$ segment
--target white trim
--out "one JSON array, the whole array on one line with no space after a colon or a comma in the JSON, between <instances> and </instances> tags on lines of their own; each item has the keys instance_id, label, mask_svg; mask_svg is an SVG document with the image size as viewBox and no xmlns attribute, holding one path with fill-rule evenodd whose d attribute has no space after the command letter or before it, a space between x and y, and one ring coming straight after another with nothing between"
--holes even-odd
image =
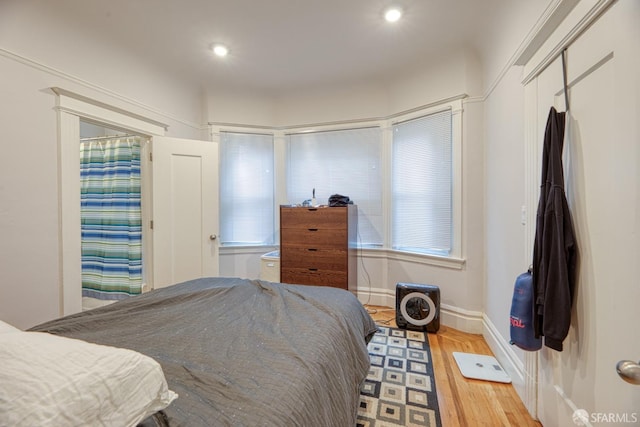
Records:
<instances>
[{"instance_id":1,"label":"white trim","mask_svg":"<svg viewBox=\"0 0 640 427\"><path fill-rule=\"evenodd\" d=\"M502 336L495 326L487 316L483 314L483 336L496 358L511 377L514 388L533 419L538 420L537 407L538 370L539 360L542 356L542 353L550 350L544 348L536 352L524 351L524 362L522 362L515 352L514 347L502 338ZM554 388L558 395L558 399L565 404L557 406L566 413L557 419L570 419L573 412L575 412L578 408L575 404L557 384Z\"/></svg>"},{"instance_id":2,"label":"white trim","mask_svg":"<svg viewBox=\"0 0 640 427\"><path fill-rule=\"evenodd\" d=\"M525 37L522 41L519 46L500 71L498 75L488 87L483 96L483 100L486 100L500 83L513 65L522 65L521 62L530 57L538 49L560 22L566 17L580 0L553 0L545 10L529 33Z\"/></svg>"},{"instance_id":3,"label":"white trim","mask_svg":"<svg viewBox=\"0 0 640 427\"><path fill-rule=\"evenodd\" d=\"M548 38L536 53L530 59L525 66L524 70L522 83L525 85L529 83L543 71L560 55L562 51L570 45L617 0L582 0L578 5L573 13L555 29L555 34Z\"/></svg>"},{"instance_id":4,"label":"white trim","mask_svg":"<svg viewBox=\"0 0 640 427\"><path fill-rule=\"evenodd\" d=\"M157 115L167 118L184 125L201 131L207 128L199 124L181 118L167 112L162 111L143 103L96 84L93 83L45 64L0 47L0 55L46 73L63 79L95 91L144 110Z\"/></svg>"},{"instance_id":5,"label":"white trim","mask_svg":"<svg viewBox=\"0 0 640 427\"><path fill-rule=\"evenodd\" d=\"M60 246L59 255L60 294L59 311L60 316L82 311L81 272L80 262L81 258L80 179L80 152L79 148L80 134L78 117L59 110L58 117L58 153L59 225L58 229ZM70 146L70 141L75 141L76 151L66 148ZM72 210L73 205L77 208Z\"/></svg>"},{"instance_id":6,"label":"white trim","mask_svg":"<svg viewBox=\"0 0 640 427\"><path fill-rule=\"evenodd\" d=\"M513 346L508 343L502 336L489 317L483 314L483 330L482 334L485 340L497 359L512 378L512 383L517 393L532 417L533 419L537 419L537 352L525 352L524 359L524 363L520 359L516 353ZM535 376L531 377L532 373L531 364L533 362L535 366Z\"/></svg>"},{"instance_id":7,"label":"white trim","mask_svg":"<svg viewBox=\"0 0 640 427\"><path fill-rule=\"evenodd\" d=\"M486 101L486 97L484 96L472 96L474 97L469 97L462 100L462 103L463 105L476 103L482 103Z\"/></svg>"},{"instance_id":8,"label":"white trim","mask_svg":"<svg viewBox=\"0 0 640 427\"><path fill-rule=\"evenodd\" d=\"M122 129L132 130L147 136L164 135L165 128L150 119L146 119L136 115L60 88L50 88L57 94L58 134L58 170L59 206L60 276L61 296L59 309L62 316L80 312L82 308L81 275L80 196L80 152L79 148L80 134L80 118L86 118ZM143 217L143 225L147 221ZM145 266L150 265L145 260Z\"/></svg>"},{"instance_id":9,"label":"white trim","mask_svg":"<svg viewBox=\"0 0 640 427\"><path fill-rule=\"evenodd\" d=\"M50 89L58 96L56 110L63 111L87 119L100 122L111 126L118 127L148 135L163 135L168 128L168 125L135 114L86 97L70 91L56 87Z\"/></svg>"},{"instance_id":10,"label":"white trim","mask_svg":"<svg viewBox=\"0 0 640 427\"><path fill-rule=\"evenodd\" d=\"M461 331L473 334L481 334L483 329L482 321L483 313L479 311L468 310L445 304L441 304L441 323L445 325Z\"/></svg>"},{"instance_id":11,"label":"white trim","mask_svg":"<svg viewBox=\"0 0 640 427\"><path fill-rule=\"evenodd\" d=\"M223 132L236 133L252 134L261 135L274 135L274 129L272 128L260 126L254 126L246 127L235 125L218 125L209 123L209 130L210 136L212 141L219 141L220 134Z\"/></svg>"},{"instance_id":12,"label":"white trim","mask_svg":"<svg viewBox=\"0 0 640 427\"><path fill-rule=\"evenodd\" d=\"M524 86L525 100L531 100L535 102L525 102L524 109L524 133L523 137L525 142L524 151L524 173L525 219L526 223L523 227L524 238L523 257L523 265L527 266L532 263L535 234L537 206L539 194L539 160L540 152L538 143L542 139L539 135L537 111L537 81ZM534 419L538 419L538 389L538 361L537 354L525 351L523 368L524 384L516 389L528 411Z\"/></svg>"},{"instance_id":13,"label":"white trim","mask_svg":"<svg viewBox=\"0 0 640 427\"><path fill-rule=\"evenodd\" d=\"M224 246L220 245L220 255L238 255L242 254L257 255L263 255L266 253L278 250L280 248L276 245L257 246L253 246L237 245L238 246L230 245Z\"/></svg>"},{"instance_id":14,"label":"white trim","mask_svg":"<svg viewBox=\"0 0 640 427\"><path fill-rule=\"evenodd\" d=\"M462 218L463 214L463 184L464 180L463 167L463 134L464 130L463 125L463 105L461 100L449 104L452 109L452 173L453 177L452 188L452 219L453 231L451 253L447 258L454 262L462 261L465 252L463 231L464 231ZM461 269L464 264L460 264Z\"/></svg>"},{"instance_id":15,"label":"white trim","mask_svg":"<svg viewBox=\"0 0 640 427\"><path fill-rule=\"evenodd\" d=\"M423 265L429 265L457 270L462 270L466 264L466 260L461 258L438 256L400 251L384 248L358 248L359 256L363 258L382 258L390 260L417 263Z\"/></svg>"},{"instance_id":16,"label":"white trim","mask_svg":"<svg viewBox=\"0 0 640 427\"><path fill-rule=\"evenodd\" d=\"M328 122L303 124L282 126L259 126L246 124L223 122L208 122L209 127L216 127L220 129L253 129L277 131L285 131L286 134L322 129L330 129L334 130L347 129L355 127L380 126L380 122L393 121L395 124L395 119L401 118L402 121L409 120L409 117L418 117L440 111L445 107L450 105L454 112L462 108L462 103L469 97L465 93L435 101L424 105L381 117L366 118Z\"/></svg>"},{"instance_id":17,"label":"white trim","mask_svg":"<svg viewBox=\"0 0 640 427\"><path fill-rule=\"evenodd\" d=\"M515 58L513 65L525 65L540 48L553 32L568 15L578 3L580 0L554 0L548 6L536 23L523 42L514 54Z\"/></svg>"},{"instance_id":18,"label":"white trim","mask_svg":"<svg viewBox=\"0 0 640 427\"><path fill-rule=\"evenodd\" d=\"M454 257L443 257L431 255L406 252L388 249L386 252L386 257L388 260L392 260L416 263L424 265L430 265L447 268L458 270L462 270L466 262L465 259Z\"/></svg>"},{"instance_id":19,"label":"white trim","mask_svg":"<svg viewBox=\"0 0 640 427\"><path fill-rule=\"evenodd\" d=\"M395 307L395 289L393 290L382 288L378 288L363 286L359 284L357 288L356 295L362 304L396 308Z\"/></svg>"}]
</instances>

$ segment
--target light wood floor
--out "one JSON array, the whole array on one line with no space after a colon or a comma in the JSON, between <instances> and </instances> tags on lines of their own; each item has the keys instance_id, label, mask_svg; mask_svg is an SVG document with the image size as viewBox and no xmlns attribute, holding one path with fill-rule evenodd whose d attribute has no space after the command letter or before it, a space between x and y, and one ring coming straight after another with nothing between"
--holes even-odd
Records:
<instances>
[{"instance_id":1,"label":"light wood floor","mask_svg":"<svg viewBox=\"0 0 640 427\"><path fill-rule=\"evenodd\" d=\"M491 427L508 426L542 426L539 422L533 420L516 393L512 385L464 378L461 374L453 358L452 352L460 352L493 355L487 344L482 336L466 333L441 325L437 334L429 333L428 337L433 361L437 395L443 427L466 426L470 427L483 426ZM387 307L366 306L372 317L380 325L396 327L395 318L395 310Z\"/></svg>"}]
</instances>

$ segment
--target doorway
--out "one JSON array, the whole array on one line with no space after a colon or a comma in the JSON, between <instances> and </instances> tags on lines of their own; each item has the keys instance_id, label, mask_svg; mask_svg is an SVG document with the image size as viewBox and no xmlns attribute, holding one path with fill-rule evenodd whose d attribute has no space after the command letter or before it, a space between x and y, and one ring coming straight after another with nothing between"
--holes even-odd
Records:
<instances>
[{"instance_id":1,"label":"doorway","mask_svg":"<svg viewBox=\"0 0 640 427\"><path fill-rule=\"evenodd\" d=\"M79 186L80 166L78 145L81 136L80 127L81 121L112 129L149 137L141 148L141 179L143 239L143 292L193 278L218 275L217 215L218 197L218 154L217 142L180 139L164 137L168 125L54 86L51 90L57 95L59 157L58 161L60 189L59 196L60 275L58 279L60 290L59 312L61 316L82 312L81 243L80 195ZM194 195L188 201L201 200L196 220L188 215L195 215L194 209L185 207L182 201L187 193ZM199 225L199 230L188 243L184 240L186 226ZM199 263L194 263L190 252L183 250L186 244L199 248ZM185 265L193 266L193 271L185 271ZM193 177L192 171L199 172Z\"/></svg>"}]
</instances>

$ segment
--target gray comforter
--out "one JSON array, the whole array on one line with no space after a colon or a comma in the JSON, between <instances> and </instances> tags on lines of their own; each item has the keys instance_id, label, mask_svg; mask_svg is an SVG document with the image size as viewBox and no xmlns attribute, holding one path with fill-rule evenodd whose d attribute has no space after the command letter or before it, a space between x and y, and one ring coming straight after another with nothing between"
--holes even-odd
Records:
<instances>
[{"instance_id":1,"label":"gray comforter","mask_svg":"<svg viewBox=\"0 0 640 427\"><path fill-rule=\"evenodd\" d=\"M377 328L368 313L351 293L335 288L288 285L231 278L203 278L161 289L105 307L70 316L40 325L31 329L139 351L155 359L162 365L169 387L180 395L155 422L164 417L171 426L304 426L323 427L355 425L360 385L368 373L369 361L366 343Z\"/></svg>"}]
</instances>

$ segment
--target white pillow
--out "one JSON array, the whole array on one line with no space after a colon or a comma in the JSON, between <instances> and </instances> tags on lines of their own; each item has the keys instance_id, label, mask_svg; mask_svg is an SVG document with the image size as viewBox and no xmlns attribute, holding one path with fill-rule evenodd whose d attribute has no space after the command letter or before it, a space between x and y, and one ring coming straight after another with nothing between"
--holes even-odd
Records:
<instances>
[{"instance_id":1,"label":"white pillow","mask_svg":"<svg viewBox=\"0 0 640 427\"><path fill-rule=\"evenodd\" d=\"M160 365L151 358L131 350L100 345L44 333L20 331L16 333L0 333L0 424L10 426L134 426L152 414L167 407L178 395L169 390Z\"/></svg>"},{"instance_id":2,"label":"white pillow","mask_svg":"<svg viewBox=\"0 0 640 427\"><path fill-rule=\"evenodd\" d=\"M18 332L22 331L20 329L13 327L13 326L2 321L0 321L0 333Z\"/></svg>"}]
</instances>

